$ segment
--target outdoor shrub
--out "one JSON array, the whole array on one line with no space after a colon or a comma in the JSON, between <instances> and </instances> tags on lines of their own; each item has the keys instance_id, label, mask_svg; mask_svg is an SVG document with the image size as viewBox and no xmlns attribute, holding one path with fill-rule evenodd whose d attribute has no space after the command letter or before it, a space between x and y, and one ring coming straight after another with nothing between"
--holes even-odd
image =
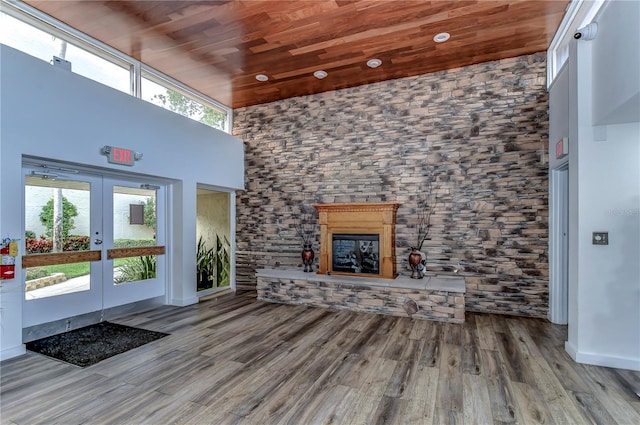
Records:
<instances>
[{"instance_id":1,"label":"outdoor shrub","mask_svg":"<svg viewBox=\"0 0 640 425\"><path fill-rule=\"evenodd\" d=\"M63 251L85 251L90 249L90 240L89 236L71 235L65 239L63 243Z\"/></svg>"},{"instance_id":2,"label":"outdoor shrub","mask_svg":"<svg viewBox=\"0 0 640 425\"><path fill-rule=\"evenodd\" d=\"M76 217L78 214L76 206L72 203L68 201L66 197L62 197L62 235L64 240L68 237L70 230L74 228L74 222L73 217ZM53 197L43 206L39 216L40 220L47 230L46 235L52 238L53 234L54 216Z\"/></svg>"},{"instance_id":3,"label":"outdoor shrub","mask_svg":"<svg viewBox=\"0 0 640 425\"><path fill-rule=\"evenodd\" d=\"M26 237L26 252L30 254L37 253L47 253L51 252L53 247L52 240L47 238L45 235L41 235L39 239Z\"/></svg>"},{"instance_id":4,"label":"outdoor shrub","mask_svg":"<svg viewBox=\"0 0 640 425\"><path fill-rule=\"evenodd\" d=\"M34 267L26 269L26 273L25 280L27 281L49 276L50 274L46 269L37 267Z\"/></svg>"},{"instance_id":5,"label":"outdoor shrub","mask_svg":"<svg viewBox=\"0 0 640 425\"><path fill-rule=\"evenodd\" d=\"M119 273L114 278L114 283L118 284L126 282L131 282L155 278L156 276L156 269L157 265L156 260L156 256L143 256L127 259L126 262L119 267Z\"/></svg>"},{"instance_id":6,"label":"outdoor shrub","mask_svg":"<svg viewBox=\"0 0 640 425\"><path fill-rule=\"evenodd\" d=\"M52 239L48 238L44 235L41 235L40 238L34 238L26 237L26 251L28 254L39 253L49 253L53 251L53 243ZM90 249L90 240L89 236L83 236L71 235L63 241L63 251L84 251Z\"/></svg>"},{"instance_id":7,"label":"outdoor shrub","mask_svg":"<svg viewBox=\"0 0 640 425\"><path fill-rule=\"evenodd\" d=\"M35 232L28 230L26 231L25 232L25 237L28 238L32 238L32 239L36 238L36 236Z\"/></svg>"}]
</instances>

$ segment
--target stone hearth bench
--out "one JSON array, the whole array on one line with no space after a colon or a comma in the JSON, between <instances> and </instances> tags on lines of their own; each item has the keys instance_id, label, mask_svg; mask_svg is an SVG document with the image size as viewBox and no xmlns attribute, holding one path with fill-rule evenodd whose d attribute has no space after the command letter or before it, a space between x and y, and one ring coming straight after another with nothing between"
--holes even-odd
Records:
<instances>
[{"instance_id":1,"label":"stone hearth bench","mask_svg":"<svg viewBox=\"0 0 640 425\"><path fill-rule=\"evenodd\" d=\"M434 320L455 323L463 323L465 316L465 283L463 278L439 276L427 276L422 279L412 279L402 275L394 279L387 279L315 274L293 269L260 269L256 271L258 300L271 302L312 306L405 317L426 320Z\"/></svg>"}]
</instances>

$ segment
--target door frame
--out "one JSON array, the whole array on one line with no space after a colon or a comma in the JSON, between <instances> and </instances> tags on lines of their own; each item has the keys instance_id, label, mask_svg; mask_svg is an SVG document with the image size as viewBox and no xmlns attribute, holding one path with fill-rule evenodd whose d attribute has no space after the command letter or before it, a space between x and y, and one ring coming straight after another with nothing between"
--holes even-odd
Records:
<instances>
[{"instance_id":1,"label":"door frame","mask_svg":"<svg viewBox=\"0 0 640 425\"><path fill-rule=\"evenodd\" d=\"M568 324L569 252L569 163L565 162L554 169L550 170L549 212L550 216L549 237L549 309L548 318L552 323L561 324Z\"/></svg>"},{"instance_id":2,"label":"door frame","mask_svg":"<svg viewBox=\"0 0 640 425\"><path fill-rule=\"evenodd\" d=\"M105 170L73 164L60 163L53 160L35 159L24 157L21 169L23 193L26 182L27 170L46 170L59 175L61 179L86 179L92 181L91 209L97 204L101 208L100 221L102 221L105 213L104 197L113 197L112 193L104 193L105 181L116 181L122 183L139 185L143 182L155 186L160 186L163 199L162 208L157 201L158 215L163 218L158 221L158 233L163 234L164 243L168 245L171 235L169 230L170 216L169 200L172 184L170 180L133 173ZM90 291L82 291L66 295L82 294L75 297L70 297L69 302L62 302L59 308L47 308L44 317L34 320L32 316L32 308L41 303L26 305L34 300L25 300L24 272L22 286L22 302L23 306L22 323L23 330L48 323L96 312L103 312L107 309L135 303L142 300L150 300L155 298L156 302L167 303L171 295L171 280L169 255L172 251L164 246L144 247L140 248L140 255L150 255L145 250L163 257L158 264L162 275L153 281L162 280L162 293L158 294L151 292L119 304L118 297L114 297L108 304L104 303L105 298L103 281L98 285L92 285ZM107 266L112 268L113 260L109 258L117 249L109 248L104 243L99 245L95 243L95 224L92 220L90 226L92 265L92 275L96 273L102 281L109 272ZM25 200L23 195L21 210L23 235L26 229L25 210ZM95 297L98 290L100 291L99 305L85 298L89 296ZM25 255L22 258L22 268L31 267L29 257ZM107 230L100 222L100 236L103 241ZM64 310L65 317L60 318L60 310ZM92 186L96 181L99 191ZM71 169L71 173L64 172Z\"/></svg>"}]
</instances>

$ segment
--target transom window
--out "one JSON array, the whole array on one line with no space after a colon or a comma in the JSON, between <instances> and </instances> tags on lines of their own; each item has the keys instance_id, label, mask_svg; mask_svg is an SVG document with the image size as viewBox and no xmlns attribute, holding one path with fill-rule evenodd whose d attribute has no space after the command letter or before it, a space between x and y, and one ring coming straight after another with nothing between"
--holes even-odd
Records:
<instances>
[{"instance_id":1,"label":"transom window","mask_svg":"<svg viewBox=\"0 0 640 425\"><path fill-rule=\"evenodd\" d=\"M127 93L194 120L229 133L232 109L225 106L122 53L22 3L10 3L2 0L3 12L0 12L0 43L1 43L53 64L54 57L61 58L56 65L69 66L71 71L125 93Z\"/></svg>"}]
</instances>

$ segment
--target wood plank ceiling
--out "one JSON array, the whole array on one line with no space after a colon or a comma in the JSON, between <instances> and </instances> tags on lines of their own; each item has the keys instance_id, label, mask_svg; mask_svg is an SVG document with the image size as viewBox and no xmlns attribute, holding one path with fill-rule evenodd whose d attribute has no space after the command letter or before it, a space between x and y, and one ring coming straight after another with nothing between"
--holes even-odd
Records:
<instances>
[{"instance_id":1,"label":"wood plank ceiling","mask_svg":"<svg viewBox=\"0 0 640 425\"><path fill-rule=\"evenodd\" d=\"M545 51L559 25L569 0L455 1L389 0L308 0L146 1L26 0L28 4L105 43L149 65L224 104L236 108L293 97L448 69L488 61ZM451 33L450 39L443 43L435 43L432 37L441 32ZM378 57L383 65L374 69L367 67L366 61ZM325 70L329 75L321 81L312 75L317 70ZM258 73L270 77L265 83L255 80Z\"/></svg>"}]
</instances>

